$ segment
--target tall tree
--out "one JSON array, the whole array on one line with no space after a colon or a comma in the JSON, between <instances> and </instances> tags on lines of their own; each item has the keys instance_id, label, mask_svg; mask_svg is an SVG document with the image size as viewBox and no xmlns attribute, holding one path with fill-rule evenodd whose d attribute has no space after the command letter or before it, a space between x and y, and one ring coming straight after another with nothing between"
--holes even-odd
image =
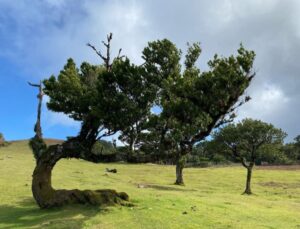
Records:
<instances>
[{"instance_id":1,"label":"tall tree","mask_svg":"<svg viewBox=\"0 0 300 229\"><path fill-rule=\"evenodd\" d=\"M282 144L285 137L286 137L286 133L270 124L257 120L245 119L240 122L236 124L230 124L218 131L214 135L214 141L218 142L222 146L225 151L231 153L233 157L239 160L242 164L247 170L246 188L245 189L244 194L252 194L251 185L252 170L255 164L256 159L261 156L259 154L265 151L259 150L265 146Z\"/></svg>"},{"instance_id":2,"label":"tall tree","mask_svg":"<svg viewBox=\"0 0 300 229\"><path fill-rule=\"evenodd\" d=\"M93 153L93 145L104 136L108 136L124 130L143 117L147 113L148 105L152 100L152 89L148 84L148 80L143 68L130 63L129 59L119 55L113 59L110 56L110 51L112 34L107 35L107 41L103 43L106 48L106 55L104 55L92 45L88 44L103 61L103 65L92 65L88 63L82 63L79 70L73 60L69 59L63 69L57 77L52 76L48 79L44 80L44 87L43 92L49 96L48 108L55 112L61 112L76 120L81 122L81 128L79 134L75 137L71 137L66 141L61 144L53 145L48 147L44 144L36 144L37 146L32 148L37 159L37 164L33 174L32 189L34 197L40 207L45 208L71 203L107 204L124 203L124 200L128 200L128 195L125 193L119 193L113 190L79 191L81 190L53 190L51 183L51 173L53 168L58 161L63 158L78 158L93 162L99 162L101 159L98 154ZM44 143L41 135L37 135L31 140L35 143Z\"/></svg>"},{"instance_id":3,"label":"tall tree","mask_svg":"<svg viewBox=\"0 0 300 229\"><path fill-rule=\"evenodd\" d=\"M183 170L185 163L185 156L191 152L194 145L203 140L210 134L213 129L232 121L235 116L235 109L250 99L248 96L241 98L254 76L252 67L255 55L253 51L248 51L241 45L238 51L238 55L226 58L215 55L213 59L208 62L209 70L202 72L196 67L196 63L201 53L201 49L199 43L188 45L188 49L184 63L184 70L182 70L180 65L181 53L171 41L165 39L149 43L148 47L144 48L143 55L145 61L144 65L148 73L156 76L156 79L160 79L158 86L160 87L159 96L157 103L163 111L158 115L160 120L161 148L169 150L175 154L176 160L176 179L175 184L184 184L183 177Z\"/></svg>"}]
</instances>

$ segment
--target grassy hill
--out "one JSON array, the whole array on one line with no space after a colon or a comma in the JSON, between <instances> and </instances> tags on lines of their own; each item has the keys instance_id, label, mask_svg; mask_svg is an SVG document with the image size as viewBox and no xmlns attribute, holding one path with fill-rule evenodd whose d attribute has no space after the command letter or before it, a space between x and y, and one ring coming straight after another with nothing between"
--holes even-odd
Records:
<instances>
[{"instance_id":1,"label":"grassy hill","mask_svg":"<svg viewBox=\"0 0 300 229\"><path fill-rule=\"evenodd\" d=\"M253 179L253 190L256 194L252 196L241 195L244 189L246 171L241 167L207 168L190 168L184 170L186 186L180 187L173 185L175 170L174 166L164 166L148 164L94 164L80 160L61 160L55 168L53 175L53 184L55 188L69 188L90 189L109 188L127 192L130 196L134 207L112 207L106 208L77 205L48 210L40 210L35 203L31 194L31 177L35 162L31 152L26 141L17 141L4 148L0 148L0 228L123 228L215 228L300 228L300 167L288 170L282 168L274 169L255 169ZM118 168L118 174L105 174L105 168Z\"/></svg>"}]
</instances>

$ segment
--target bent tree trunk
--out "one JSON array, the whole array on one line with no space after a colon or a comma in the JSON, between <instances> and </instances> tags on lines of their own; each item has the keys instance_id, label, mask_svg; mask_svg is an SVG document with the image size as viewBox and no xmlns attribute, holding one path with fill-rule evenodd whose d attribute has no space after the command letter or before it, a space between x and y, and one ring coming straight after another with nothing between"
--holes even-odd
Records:
<instances>
[{"instance_id":1,"label":"bent tree trunk","mask_svg":"<svg viewBox=\"0 0 300 229\"><path fill-rule=\"evenodd\" d=\"M251 183L252 173L253 165L255 164L251 163L249 164L251 165L247 166L247 175L246 184L246 188L243 194L247 194L250 195L252 194L251 187Z\"/></svg>"},{"instance_id":2,"label":"bent tree trunk","mask_svg":"<svg viewBox=\"0 0 300 229\"><path fill-rule=\"evenodd\" d=\"M65 149L65 145L54 145L56 146L51 146L42 154L38 160L35 168L33 173L32 188L32 192L35 199L40 208L47 208L60 206L68 204L80 204L103 205L110 205L119 204L124 205L129 198L127 194L123 192L119 193L114 190L107 189L101 190L86 190L82 191L77 189L71 190L56 190L52 187L51 180L52 171L56 163L61 159L67 156ZM76 156L68 155L68 156L77 158Z\"/></svg>"},{"instance_id":3,"label":"bent tree trunk","mask_svg":"<svg viewBox=\"0 0 300 229\"><path fill-rule=\"evenodd\" d=\"M183 176L183 169L185 165L185 156L180 155L180 156L177 157L176 164L176 179L175 184L178 185L184 185Z\"/></svg>"}]
</instances>

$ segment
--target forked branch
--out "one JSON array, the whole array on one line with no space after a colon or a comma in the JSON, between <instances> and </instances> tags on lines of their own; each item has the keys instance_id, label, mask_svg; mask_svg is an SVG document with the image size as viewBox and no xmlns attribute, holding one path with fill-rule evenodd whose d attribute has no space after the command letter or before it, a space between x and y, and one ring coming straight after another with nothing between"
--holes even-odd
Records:
<instances>
[{"instance_id":1,"label":"forked branch","mask_svg":"<svg viewBox=\"0 0 300 229\"><path fill-rule=\"evenodd\" d=\"M110 51L111 45L112 36L113 34L111 33L107 35L107 41L102 41L102 44L105 46L106 50L106 56L103 55L100 50L96 50L98 49L93 45L89 43L87 43L87 46L93 49L98 56L103 60L105 66L108 71L111 71L112 63L114 62L111 62L111 55ZM113 61L117 59L120 59L124 57L124 55L121 56L121 53L122 49L119 49L118 55L117 56Z\"/></svg>"}]
</instances>

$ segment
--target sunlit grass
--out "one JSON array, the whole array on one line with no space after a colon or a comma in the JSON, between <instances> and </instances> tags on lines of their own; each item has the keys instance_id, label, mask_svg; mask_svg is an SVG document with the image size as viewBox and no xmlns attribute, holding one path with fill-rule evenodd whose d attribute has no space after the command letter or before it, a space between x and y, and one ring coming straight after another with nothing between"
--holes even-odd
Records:
<instances>
[{"instance_id":1,"label":"sunlit grass","mask_svg":"<svg viewBox=\"0 0 300 229\"><path fill-rule=\"evenodd\" d=\"M300 170L289 171L285 170L255 170L253 176L253 196L241 195L244 189L246 171L242 167L210 168L191 168L183 170L186 186L174 186L175 167L171 166L164 166L148 164L94 164L80 160L64 160L59 162L54 171L53 178L53 184L55 188L65 188L94 189L109 188L127 192L135 206L131 207L113 207L105 208L76 205L57 209L41 210L36 206L31 194L31 177L35 162L26 142L18 142L0 150L0 228L144 228L296 228L300 228ZM105 167L118 169L118 174L105 173Z\"/></svg>"}]
</instances>

